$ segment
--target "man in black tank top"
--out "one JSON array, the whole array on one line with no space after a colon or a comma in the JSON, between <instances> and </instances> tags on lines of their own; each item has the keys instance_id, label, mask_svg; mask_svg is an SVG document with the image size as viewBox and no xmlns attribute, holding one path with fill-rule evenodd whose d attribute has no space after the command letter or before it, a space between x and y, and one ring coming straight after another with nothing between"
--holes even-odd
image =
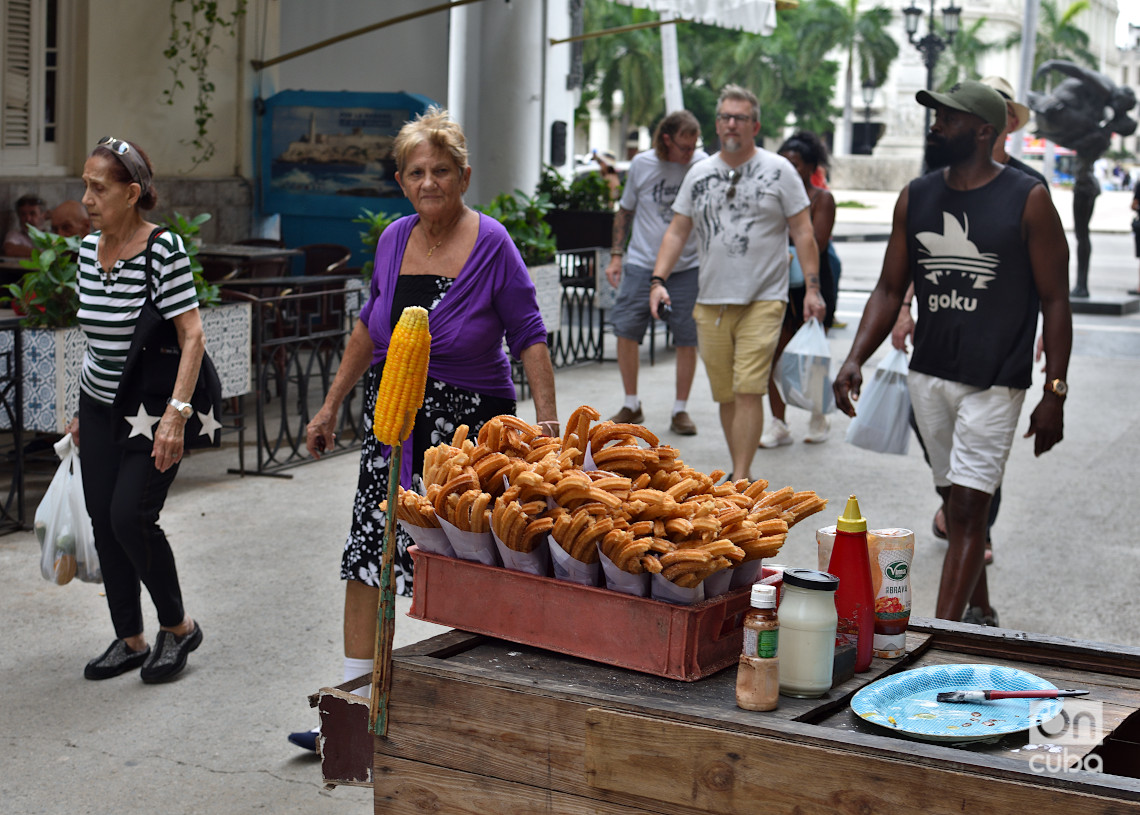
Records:
<instances>
[{"instance_id":1,"label":"man in black tank top","mask_svg":"<svg viewBox=\"0 0 1140 815\"><path fill-rule=\"evenodd\" d=\"M1048 451L1062 438L1065 385L1072 330L1067 288L1068 247L1060 220L1046 189L1030 177L992 160L993 141L1006 128L1006 103L993 88L968 80L942 95L920 90L916 100L937 112L926 142L927 165L940 168L912 182L899 196L880 280L868 301L850 353L834 382L837 405L851 417L862 385L860 367L890 333L909 283L913 282L918 312L909 386L916 419L928 447L936 488L943 498L949 543L943 566L936 610L939 618L959 620L982 577L986 521L993 491L1000 482L1026 390L1032 385L1033 344L1038 308L1043 313L1047 374L1044 396L1031 414L1027 436L1035 436L1035 455ZM986 616L995 616L987 596L975 597Z\"/></svg>"}]
</instances>

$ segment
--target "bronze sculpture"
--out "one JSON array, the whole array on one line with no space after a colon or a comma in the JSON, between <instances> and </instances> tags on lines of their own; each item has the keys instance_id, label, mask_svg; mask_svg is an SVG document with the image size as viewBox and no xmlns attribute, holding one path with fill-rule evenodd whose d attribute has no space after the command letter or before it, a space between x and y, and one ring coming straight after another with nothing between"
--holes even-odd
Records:
<instances>
[{"instance_id":1,"label":"bronze sculpture","mask_svg":"<svg viewBox=\"0 0 1140 815\"><path fill-rule=\"evenodd\" d=\"M1073 205L1074 229L1077 239L1077 281L1071 293L1072 297L1088 297L1088 274L1091 251L1089 224L1100 187L1093 174L1093 164L1108 150L1114 133L1126 136L1135 132L1138 123L1127 114L1136 106L1136 96L1130 87L1117 85L1106 75L1067 61L1050 60L1041 64L1036 73L1038 77L1053 71L1067 75L1050 93L1028 92L1028 105L1036 113L1037 135L1075 151L1078 159L1075 176Z\"/></svg>"}]
</instances>

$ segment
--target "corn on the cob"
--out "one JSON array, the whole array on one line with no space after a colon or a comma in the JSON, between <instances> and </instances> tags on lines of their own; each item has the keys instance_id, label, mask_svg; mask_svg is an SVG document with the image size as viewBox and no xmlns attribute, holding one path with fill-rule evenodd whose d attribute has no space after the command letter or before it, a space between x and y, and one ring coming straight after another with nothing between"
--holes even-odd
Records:
<instances>
[{"instance_id":1,"label":"corn on the cob","mask_svg":"<svg viewBox=\"0 0 1140 815\"><path fill-rule=\"evenodd\" d=\"M423 404L431 342L427 310L417 306L411 306L404 309L391 338L376 402L373 429L376 437L382 444L397 445L410 435L416 413Z\"/></svg>"}]
</instances>

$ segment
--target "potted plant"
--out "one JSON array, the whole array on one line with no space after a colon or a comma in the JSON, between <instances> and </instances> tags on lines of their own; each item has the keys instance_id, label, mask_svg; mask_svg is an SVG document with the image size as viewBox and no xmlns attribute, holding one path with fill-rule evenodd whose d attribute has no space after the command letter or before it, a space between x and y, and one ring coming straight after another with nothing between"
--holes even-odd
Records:
<instances>
[{"instance_id":1,"label":"potted plant","mask_svg":"<svg viewBox=\"0 0 1140 815\"><path fill-rule=\"evenodd\" d=\"M379 239L384 230L396 220L403 216L399 214L392 214L383 212L375 213L367 209L362 209L360 215L352 222L364 225L368 228L359 233L362 242L370 257L362 267L361 272L362 277L366 283L371 281L374 265L374 256Z\"/></svg>"},{"instance_id":2,"label":"potted plant","mask_svg":"<svg viewBox=\"0 0 1140 815\"><path fill-rule=\"evenodd\" d=\"M583 174L568 182L552 167L545 166L537 189L538 195L545 195L551 202L552 207L546 218L550 224L559 250L569 250L598 247L607 247L611 245L614 214L609 186L599 173L593 172Z\"/></svg>"},{"instance_id":3,"label":"potted plant","mask_svg":"<svg viewBox=\"0 0 1140 815\"><path fill-rule=\"evenodd\" d=\"M558 248L552 235L551 227L546 219L551 209L550 199L542 193L529 197L517 188L513 193L501 193L485 207L475 209L497 220L507 229L527 266L538 266L553 263Z\"/></svg>"}]
</instances>

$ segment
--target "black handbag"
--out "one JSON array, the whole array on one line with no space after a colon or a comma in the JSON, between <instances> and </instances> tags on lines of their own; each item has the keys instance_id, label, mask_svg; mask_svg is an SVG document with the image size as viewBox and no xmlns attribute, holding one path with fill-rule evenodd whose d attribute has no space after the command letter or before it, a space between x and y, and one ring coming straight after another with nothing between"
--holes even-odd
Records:
<instances>
[{"instance_id":1,"label":"black handbag","mask_svg":"<svg viewBox=\"0 0 1140 815\"><path fill-rule=\"evenodd\" d=\"M153 243L163 228L157 227L149 236L144 260L145 270L146 299L138 316L119 387L113 404L120 418L116 423L115 440L129 449L149 450L153 444L153 431L167 407L167 400L172 396L181 359L181 350L174 322L164 318L154 303L151 288ZM185 424L184 449L190 449L219 446L222 408L221 382L211 358L204 351L197 382L190 401L194 411Z\"/></svg>"}]
</instances>

